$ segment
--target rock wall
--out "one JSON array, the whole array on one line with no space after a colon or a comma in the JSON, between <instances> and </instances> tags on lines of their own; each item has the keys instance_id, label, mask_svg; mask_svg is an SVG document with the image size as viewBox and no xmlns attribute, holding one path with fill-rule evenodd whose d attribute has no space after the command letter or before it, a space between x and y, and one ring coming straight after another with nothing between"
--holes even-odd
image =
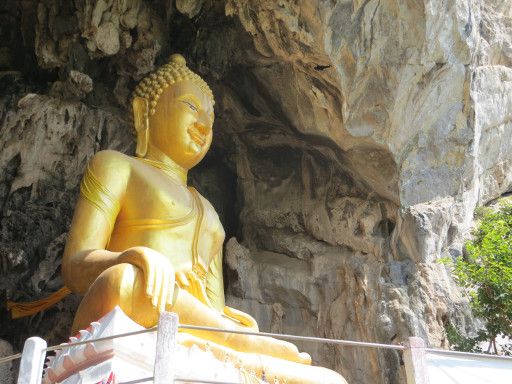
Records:
<instances>
[{"instance_id":1,"label":"rock wall","mask_svg":"<svg viewBox=\"0 0 512 384\"><path fill-rule=\"evenodd\" d=\"M213 149L190 179L218 208L229 239L224 250L227 303L256 315L262 330L396 344L411 335L423 337L433 346L447 347L444 327L448 321L471 331L473 318L445 268L435 261L440 257L461 255L463 239L471 225L473 209L511 190L512 16L505 0L398 1L394 0L344 1L198 0L193 1L97 0L6 1L0 7L0 85L0 125L1 271L0 290L13 299L36 299L60 287L58 267L82 171L88 159L99 149L112 148L129 153L133 147L127 101L136 82L174 51L184 52L192 65L210 82L217 99ZM351 382L404 383L400 356L396 352L303 343L316 362L339 370ZM11 321L1 313L2 337L19 349L25 336L36 333L60 343L79 299L72 296L53 309L29 319Z\"/></svg>"}]
</instances>

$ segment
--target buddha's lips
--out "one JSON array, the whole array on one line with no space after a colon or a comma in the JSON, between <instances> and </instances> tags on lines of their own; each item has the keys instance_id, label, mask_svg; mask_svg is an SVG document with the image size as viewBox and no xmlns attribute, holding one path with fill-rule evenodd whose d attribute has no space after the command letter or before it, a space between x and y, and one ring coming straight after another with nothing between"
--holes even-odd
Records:
<instances>
[{"instance_id":1,"label":"buddha's lips","mask_svg":"<svg viewBox=\"0 0 512 384\"><path fill-rule=\"evenodd\" d=\"M198 129L194 127L192 127L188 129L188 132L193 141L197 144L201 146L204 146L206 143L206 137L200 133Z\"/></svg>"}]
</instances>

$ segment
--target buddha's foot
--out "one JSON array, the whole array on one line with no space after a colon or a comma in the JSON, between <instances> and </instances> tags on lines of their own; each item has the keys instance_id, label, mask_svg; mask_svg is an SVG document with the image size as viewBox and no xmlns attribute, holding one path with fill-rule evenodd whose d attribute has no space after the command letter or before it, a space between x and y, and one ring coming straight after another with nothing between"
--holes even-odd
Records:
<instances>
[{"instance_id":1,"label":"buddha's foot","mask_svg":"<svg viewBox=\"0 0 512 384\"><path fill-rule=\"evenodd\" d=\"M211 341L239 352L255 353L261 355L265 355L297 363L311 365L311 358L309 354L303 352L299 352L298 348L294 344L273 338L264 336L237 334L225 332L191 331L187 330L186 332L197 337ZM229 329L227 326L222 328Z\"/></svg>"},{"instance_id":2,"label":"buddha's foot","mask_svg":"<svg viewBox=\"0 0 512 384\"><path fill-rule=\"evenodd\" d=\"M311 358L309 354L304 352L300 352L294 344L281 340L264 336L258 336L236 335L232 334L234 348L243 352L249 352L261 354L302 364L311 365ZM245 336L243 342L242 340L235 342L236 339L240 339L235 336ZM231 346L230 342L227 346ZM240 349L236 347L241 347Z\"/></svg>"}]
</instances>

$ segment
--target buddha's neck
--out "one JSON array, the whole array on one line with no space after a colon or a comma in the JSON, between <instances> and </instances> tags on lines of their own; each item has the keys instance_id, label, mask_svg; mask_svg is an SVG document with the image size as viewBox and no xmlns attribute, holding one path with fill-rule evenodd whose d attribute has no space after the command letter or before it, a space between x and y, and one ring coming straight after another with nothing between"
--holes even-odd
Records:
<instances>
[{"instance_id":1,"label":"buddha's neck","mask_svg":"<svg viewBox=\"0 0 512 384\"><path fill-rule=\"evenodd\" d=\"M146 154L143 159L147 161L150 164L160 169L165 173L171 177L174 178L182 184L185 185L187 184L187 178L188 170L184 168L179 165L155 146L149 144Z\"/></svg>"}]
</instances>

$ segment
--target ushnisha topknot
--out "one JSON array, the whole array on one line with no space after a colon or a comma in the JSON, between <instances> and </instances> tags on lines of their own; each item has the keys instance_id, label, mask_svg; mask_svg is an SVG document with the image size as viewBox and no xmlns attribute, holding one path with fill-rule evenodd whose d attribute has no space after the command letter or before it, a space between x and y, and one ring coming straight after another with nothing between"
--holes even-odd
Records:
<instances>
[{"instance_id":1,"label":"ushnisha topknot","mask_svg":"<svg viewBox=\"0 0 512 384\"><path fill-rule=\"evenodd\" d=\"M182 80L190 80L195 84L214 101L212 92L208 85L200 76L193 72L187 67L185 58L180 54L172 54L169 58L169 62L165 64L143 79L134 90L133 95L145 98L149 104L149 114L153 116L159 98L164 89Z\"/></svg>"}]
</instances>

